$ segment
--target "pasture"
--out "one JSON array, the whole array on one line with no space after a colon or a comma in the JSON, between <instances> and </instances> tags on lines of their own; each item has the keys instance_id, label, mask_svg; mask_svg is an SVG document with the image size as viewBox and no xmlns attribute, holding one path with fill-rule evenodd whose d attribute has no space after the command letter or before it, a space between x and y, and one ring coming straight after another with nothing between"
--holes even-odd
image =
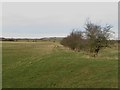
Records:
<instances>
[{"instance_id":1,"label":"pasture","mask_svg":"<svg viewBox=\"0 0 120 90\"><path fill-rule=\"evenodd\" d=\"M57 42L44 41L34 42L26 42L24 41L20 42L3 42L2 45L2 70L3 68L2 75L2 83L3 88L117 88L118 86L118 49L116 44L116 46L112 46L112 48L107 48L103 50L101 50L97 57L91 57L85 53L83 52L76 52L64 47Z\"/></svg>"}]
</instances>

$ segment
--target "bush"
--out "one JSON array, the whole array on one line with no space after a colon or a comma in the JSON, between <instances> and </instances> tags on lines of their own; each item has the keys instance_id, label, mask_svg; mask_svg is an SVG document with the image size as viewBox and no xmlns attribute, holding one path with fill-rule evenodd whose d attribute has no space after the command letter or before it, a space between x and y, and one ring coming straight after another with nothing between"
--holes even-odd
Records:
<instances>
[{"instance_id":1,"label":"bush","mask_svg":"<svg viewBox=\"0 0 120 90\"><path fill-rule=\"evenodd\" d=\"M68 47L72 49L72 50L79 49L80 45L82 45L83 35L82 37L82 32L80 31L74 31L74 30L69 34L71 35L69 35L61 41L61 44Z\"/></svg>"}]
</instances>

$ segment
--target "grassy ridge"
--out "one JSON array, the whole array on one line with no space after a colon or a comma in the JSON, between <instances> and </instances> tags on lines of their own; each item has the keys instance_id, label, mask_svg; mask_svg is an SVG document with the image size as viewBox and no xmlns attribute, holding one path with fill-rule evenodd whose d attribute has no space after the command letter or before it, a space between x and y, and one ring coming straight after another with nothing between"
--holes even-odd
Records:
<instances>
[{"instance_id":1,"label":"grassy ridge","mask_svg":"<svg viewBox=\"0 0 120 90\"><path fill-rule=\"evenodd\" d=\"M83 52L75 52L63 47L58 44L60 43L46 42L3 42L3 87L15 88L21 88L19 87L26 88L39 88L50 87L48 88L55 87L64 87L68 88L73 87L84 88L84 87L88 88L93 87L117 87L118 68L117 49L116 47L110 48L104 49L106 50L101 51L97 58L93 58L88 56L88 55L83 54ZM57 47L55 46L58 45Z\"/></svg>"}]
</instances>

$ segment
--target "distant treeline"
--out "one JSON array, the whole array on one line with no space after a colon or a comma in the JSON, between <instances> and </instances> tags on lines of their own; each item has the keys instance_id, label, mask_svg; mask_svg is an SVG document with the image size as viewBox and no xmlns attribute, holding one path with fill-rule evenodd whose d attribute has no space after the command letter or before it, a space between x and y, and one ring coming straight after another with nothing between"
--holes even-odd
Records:
<instances>
[{"instance_id":1,"label":"distant treeline","mask_svg":"<svg viewBox=\"0 0 120 90\"><path fill-rule=\"evenodd\" d=\"M44 41L54 41L52 42L59 41L60 41L64 38L60 37L52 37L48 38L39 38L35 39L27 38L0 38L0 41L16 41L14 42L21 41L26 41L30 42L33 41L31 42Z\"/></svg>"}]
</instances>

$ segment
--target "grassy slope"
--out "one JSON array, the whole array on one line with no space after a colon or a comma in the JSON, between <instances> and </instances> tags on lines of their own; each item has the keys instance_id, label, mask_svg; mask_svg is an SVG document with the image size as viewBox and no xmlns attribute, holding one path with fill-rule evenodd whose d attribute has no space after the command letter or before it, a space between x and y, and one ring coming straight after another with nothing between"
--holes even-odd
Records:
<instances>
[{"instance_id":1,"label":"grassy slope","mask_svg":"<svg viewBox=\"0 0 120 90\"><path fill-rule=\"evenodd\" d=\"M62 46L56 47L54 46L59 43L47 42L5 42L7 43L3 43L3 87L16 88L14 87L21 88L19 87L26 88L28 87L31 88L58 87L76 87L80 88L89 87L117 87L117 78L118 72L117 74L118 69L117 50L115 47L111 48L105 50L100 52L99 56L96 58L92 58L87 55L85 55L81 52L74 52L63 47Z\"/></svg>"}]
</instances>

